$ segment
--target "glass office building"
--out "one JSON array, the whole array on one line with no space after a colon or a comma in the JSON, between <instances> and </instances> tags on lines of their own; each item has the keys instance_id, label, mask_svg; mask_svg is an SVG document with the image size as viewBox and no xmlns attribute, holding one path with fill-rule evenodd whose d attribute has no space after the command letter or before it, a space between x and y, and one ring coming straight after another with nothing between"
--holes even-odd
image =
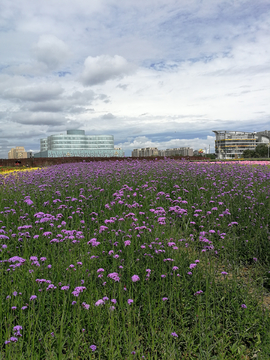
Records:
<instances>
[{"instance_id":1,"label":"glass office building","mask_svg":"<svg viewBox=\"0 0 270 360\"><path fill-rule=\"evenodd\" d=\"M113 135L85 135L85 130L67 130L67 134L60 134L52 135L40 140L40 152L35 154L34 157L106 157L123 157L124 153L122 149L119 148L115 149L114 144L114 139Z\"/></svg>"}]
</instances>

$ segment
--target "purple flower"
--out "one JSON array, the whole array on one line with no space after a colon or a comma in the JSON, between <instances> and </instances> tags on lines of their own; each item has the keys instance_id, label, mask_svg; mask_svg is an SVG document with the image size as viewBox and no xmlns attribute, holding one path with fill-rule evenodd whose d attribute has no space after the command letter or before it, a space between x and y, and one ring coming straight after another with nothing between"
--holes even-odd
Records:
<instances>
[{"instance_id":1,"label":"purple flower","mask_svg":"<svg viewBox=\"0 0 270 360\"><path fill-rule=\"evenodd\" d=\"M134 302L133 301L132 299L128 299L127 301L129 305Z\"/></svg>"},{"instance_id":2,"label":"purple flower","mask_svg":"<svg viewBox=\"0 0 270 360\"><path fill-rule=\"evenodd\" d=\"M111 299L111 302L115 304L117 303L117 300L115 299Z\"/></svg>"},{"instance_id":3,"label":"purple flower","mask_svg":"<svg viewBox=\"0 0 270 360\"><path fill-rule=\"evenodd\" d=\"M189 268L192 269L196 267L198 265L195 263L196 264L192 263L194 264L190 264Z\"/></svg>"},{"instance_id":4,"label":"purple flower","mask_svg":"<svg viewBox=\"0 0 270 360\"><path fill-rule=\"evenodd\" d=\"M76 301L72 301L72 305L75 305L76 303Z\"/></svg>"},{"instance_id":5,"label":"purple flower","mask_svg":"<svg viewBox=\"0 0 270 360\"><path fill-rule=\"evenodd\" d=\"M110 306L109 310L111 311L115 310L115 307L114 306Z\"/></svg>"},{"instance_id":6,"label":"purple flower","mask_svg":"<svg viewBox=\"0 0 270 360\"><path fill-rule=\"evenodd\" d=\"M17 308L18 307L14 306L10 308L13 310L16 310Z\"/></svg>"},{"instance_id":7,"label":"purple flower","mask_svg":"<svg viewBox=\"0 0 270 360\"><path fill-rule=\"evenodd\" d=\"M245 309L248 307L244 304L242 304L241 307Z\"/></svg>"},{"instance_id":8,"label":"purple flower","mask_svg":"<svg viewBox=\"0 0 270 360\"><path fill-rule=\"evenodd\" d=\"M189 272L186 274L191 275L192 275L192 272Z\"/></svg>"},{"instance_id":9,"label":"purple flower","mask_svg":"<svg viewBox=\"0 0 270 360\"><path fill-rule=\"evenodd\" d=\"M13 293L14 296L17 296L17 292L15 290Z\"/></svg>"},{"instance_id":10,"label":"purple flower","mask_svg":"<svg viewBox=\"0 0 270 360\"><path fill-rule=\"evenodd\" d=\"M173 332L170 334L174 337L178 337L177 333Z\"/></svg>"},{"instance_id":11,"label":"purple flower","mask_svg":"<svg viewBox=\"0 0 270 360\"><path fill-rule=\"evenodd\" d=\"M162 274L161 277L162 278L166 278L166 275Z\"/></svg>"},{"instance_id":12,"label":"purple flower","mask_svg":"<svg viewBox=\"0 0 270 360\"><path fill-rule=\"evenodd\" d=\"M24 306L20 309L22 310L26 310L27 308L27 306Z\"/></svg>"},{"instance_id":13,"label":"purple flower","mask_svg":"<svg viewBox=\"0 0 270 360\"><path fill-rule=\"evenodd\" d=\"M253 259L255 263L256 262L257 262L258 259L254 257Z\"/></svg>"},{"instance_id":14,"label":"purple flower","mask_svg":"<svg viewBox=\"0 0 270 360\"><path fill-rule=\"evenodd\" d=\"M54 337L54 332L51 332L51 336Z\"/></svg>"},{"instance_id":15,"label":"purple flower","mask_svg":"<svg viewBox=\"0 0 270 360\"><path fill-rule=\"evenodd\" d=\"M176 266L175 266L171 269L174 271L180 269Z\"/></svg>"},{"instance_id":16,"label":"purple flower","mask_svg":"<svg viewBox=\"0 0 270 360\"><path fill-rule=\"evenodd\" d=\"M119 277L118 273L115 272L113 273L108 274L107 278L108 277L112 279L116 282L117 280L119 282L120 281L120 277Z\"/></svg>"},{"instance_id":17,"label":"purple flower","mask_svg":"<svg viewBox=\"0 0 270 360\"><path fill-rule=\"evenodd\" d=\"M222 271L221 274L224 275L228 275L228 273L224 271Z\"/></svg>"},{"instance_id":18,"label":"purple flower","mask_svg":"<svg viewBox=\"0 0 270 360\"><path fill-rule=\"evenodd\" d=\"M163 297L162 300L165 301L169 299L167 297Z\"/></svg>"},{"instance_id":19,"label":"purple flower","mask_svg":"<svg viewBox=\"0 0 270 360\"><path fill-rule=\"evenodd\" d=\"M103 305L105 303L104 300L101 299L99 300L95 303L95 306Z\"/></svg>"},{"instance_id":20,"label":"purple flower","mask_svg":"<svg viewBox=\"0 0 270 360\"><path fill-rule=\"evenodd\" d=\"M61 290L69 290L69 286L63 286L62 285Z\"/></svg>"},{"instance_id":21,"label":"purple flower","mask_svg":"<svg viewBox=\"0 0 270 360\"><path fill-rule=\"evenodd\" d=\"M202 294L203 292L204 291L200 290L196 292L195 291L194 296Z\"/></svg>"},{"instance_id":22,"label":"purple flower","mask_svg":"<svg viewBox=\"0 0 270 360\"><path fill-rule=\"evenodd\" d=\"M18 340L18 338L14 337L10 337L10 341L13 342L17 342Z\"/></svg>"},{"instance_id":23,"label":"purple flower","mask_svg":"<svg viewBox=\"0 0 270 360\"><path fill-rule=\"evenodd\" d=\"M19 331L23 329L21 325L17 325L13 327L13 331L19 332L21 332Z\"/></svg>"},{"instance_id":24,"label":"purple flower","mask_svg":"<svg viewBox=\"0 0 270 360\"><path fill-rule=\"evenodd\" d=\"M36 295L32 295L30 298L30 301L34 300L38 297Z\"/></svg>"},{"instance_id":25,"label":"purple flower","mask_svg":"<svg viewBox=\"0 0 270 360\"><path fill-rule=\"evenodd\" d=\"M133 282L136 282L140 280L139 276L137 275L133 275L132 278L131 278Z\"/></svg>"},{"instance_id":26,"label":"purple flower","mask_svg":"<svg viewBox=\"0 0 270 360\"><path fill-rule=\"evenodd\" d=\"M97 347L95 346L97 345L91 345L90 348L93 352L95 351Z\"/></svg>"}]
</instances>

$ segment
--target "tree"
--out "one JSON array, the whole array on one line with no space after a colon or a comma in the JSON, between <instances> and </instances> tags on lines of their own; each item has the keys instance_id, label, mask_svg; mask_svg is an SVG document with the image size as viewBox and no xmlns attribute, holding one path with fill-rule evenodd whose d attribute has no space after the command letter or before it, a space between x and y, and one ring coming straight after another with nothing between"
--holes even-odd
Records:
<instances>
[{"instance_id":1,"label":"tree","mask_svg":"<svg viewBox=\"0 0 270 360\"><path fill-rule=\"evenodd\" d=\"M212 153L210 154L205 154L205 157L208 158L212 159L216 159L216 155Z\"/></svg>"},{"instance_id":2,"label":"tree","mask_svg":"<svg viewBox=\"0 0 270 360\"><path fill-rule=\"evenodd\" d=\"M254 150L246 149L248 150L244 150L242 154L243 157L246 158L251 158L255 157L255 152Z\"/></svg>"},{"instance_id":3,"label":"tree","mask_svg":"<svg viewBox=\"0 0 270 360\"><path fill-rule=\"evenodd\" d=\"M256 147L255 151L258 155L258 157L262 157L261 158L269 156L268 155L268 149L266 144L258 144Z\"/></svg>"}]
</instances>

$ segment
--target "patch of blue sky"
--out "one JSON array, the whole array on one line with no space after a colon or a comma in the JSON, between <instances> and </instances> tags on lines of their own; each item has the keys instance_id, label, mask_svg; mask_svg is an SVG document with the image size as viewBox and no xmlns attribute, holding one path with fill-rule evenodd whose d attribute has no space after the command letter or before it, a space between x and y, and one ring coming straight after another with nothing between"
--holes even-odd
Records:
<instances>
[{"instance_id":1,"label":"patch of blue sky","mask_svg":"<svg viewBox=\"0 0 270 360\"><path fill-rule=\"evenodd\" d=\"M56 73L58 74L57 75L60 77L65 77L67 75L71 75L71 72L67 71L60 71Z\"/></svg>"},{"instance_id":2,"label":"patch of blue sky","mask_svg":"<svg viewBox=\"0 0 270 360\"><path fill-rule=\"evenodd\" d=\"M5 65L1 64L3 65L0 64L0 72L10 67L8 66L10 65Z\"/></svg>"},{"instance_id":3,"label":"patch of blue sky","mask_svg":"<svg viewBox=\"0 0 270 360\"><path fill-rule=\"evenodd\" d=\"M176 62L168 61L169 62L163 61L159 61L157 62L153 62L144 65L147 67L154 70L159 71L177 71L177 70L179 66L180 65Z\"/></svg>"}]
</instances>

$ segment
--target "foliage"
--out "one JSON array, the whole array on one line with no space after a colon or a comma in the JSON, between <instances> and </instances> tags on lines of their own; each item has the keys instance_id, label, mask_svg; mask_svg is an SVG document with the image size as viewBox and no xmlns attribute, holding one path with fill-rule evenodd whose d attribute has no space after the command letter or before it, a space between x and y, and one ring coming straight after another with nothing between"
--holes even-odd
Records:
<instances>
[{"instance_id":1,"label":"foliage","mask_svg":"<svg viewBox=\"0 0 270 360\"><path fill-rule=\"evenodd\" d=\"M268 157L268 146L265 144L258 144L255 149L256 150L250 150L248 149L243 152L242 156L245 158L263 158Z\"/></svg>"},{"instance_id":2,"label":"foliage","mask_svg":"<svg viewBox=\"0 0 270 360\"><path fill-rule=\"evenodd\" d=\"M211 359L246 359L258 354L265 360L269 354L270 334L269 309L262 306L263 294L269 289L270 249L269 215L270 171L265 165L255 167L233 163L194 163L170 160L118 161L66 164L28 172L0 175L1 248L0 257L1 290L0 295L0 352L3 359Z\"/></svg>"}]
</instances>

